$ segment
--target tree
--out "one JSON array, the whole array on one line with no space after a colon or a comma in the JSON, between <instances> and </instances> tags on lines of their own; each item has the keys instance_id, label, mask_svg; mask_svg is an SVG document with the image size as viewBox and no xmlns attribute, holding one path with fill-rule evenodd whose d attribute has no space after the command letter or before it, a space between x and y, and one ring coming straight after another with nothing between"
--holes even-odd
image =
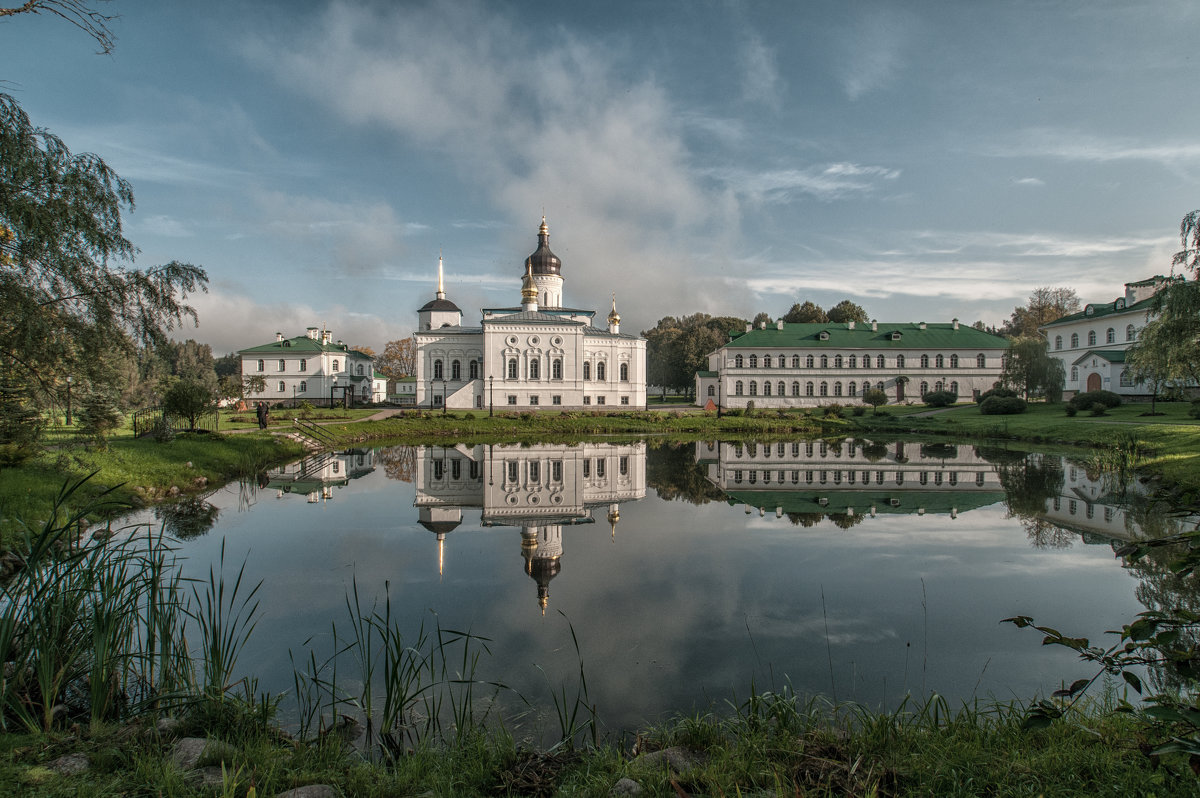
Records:
<instances>
[{"instance_id":1,"label":"tree","mask_svg":"<svg viewBox=\"0 0 1200 798\"><path fill-rule=\"evenodd\" d=\"M1150 381L1156 393L1161 384L1173 381L1200 385L1200 283L1179 281L1161 289L1154 304L1158 316L1138 332L1137 340L1128 350L1126 356L1127 373L1134 381Z\"/></svg>"},{"instance_id":2,"label":"tree","mask_svg":"<svg viewBox=\"0 0 1200 798\"><path fill-rule=\"evenodd\" d=\"M827 313L827 318L829 322L838 323L845 323L851 321L858 323L867 323L870 319L865 309L850 300L846 299L831 308Z\"/></svg>"},{"instance_id":3,"label":"tree","mask_svg":"<svg viewBox=\"0 0 1200 798\"><path fill-rule=\"evenodd\" d=\"M244 376L242 380L243 384L243 395L249 397L258 394L264 393L266 390L265 376L258 374Z\"/></svg>"},{"instance_id":4,"label":"tree","mask_svg":"<svg viewBox=\"0 0 1200 798\"><path fill-rule=\"evenodd\" d=\"M769 314L765 312L760 312L752 319L752 324L755 329L765 326L772 326L773 320Z\"/></svg>"},{"instance_id":5,"label":"tree","mask_svg":"<svg viewBox=\"0 0 1200 798\"><path fill-rule=\"evenodd\" d=\"M830 319L826 313L822 308L811 301L806 301L802 304L794 304L791 308L783 317L784 323L793 323L828 322Z\"/></svg>"},{"instance_id":6,"label":"tree","mask_svg":"<svg viewBox=\"0 0 1200 798\"><path fill-rule=\"evenodd\" d=\"M115 348L131 351L139 345L157 347L166 341L166 332L187 318L196 320L195 310L186 304L187 294L207 289L207 277L203 269L176 261L144 271L132 267L136 248L123 235L122 213L133 208L132 188L95 154L73 154L58 137L34 125L12 97L0 93L0 366L56 396L58 378L64 373L87 377L97 387L114 378L111 369L98 369L105 356ZM41 3L43 9L65 3Z\"/></svg>"},{"instance_id":7,"label":"tree","mask_svg":"<svg viewBox=\"0 0 1200 798\"><path fill-rule=\"evenodd\" d=\"M1074 289L1063 287L1047 287L1038 287L1030 294L1027 306L1019 306L1014 309L1009 321L1005 323L1002 333L1009 338L1034 337L1039 336L1038 327L1078 311L1080 307L1080 301Z\"/></svg>"},{"instance_id":8,"label":"tree","mask_svg":"<svg viewBox=\"0 0 1200 798\"><path fill-rule=\"evenodd\" d=\"M376 369L392 380L398 380L415 374L416 368L416 352L415 339L411 336L406 338L388 342L385 346L382 355L377 358L375 364Z\"/></svg>"},{"instance_id":9,"label":"tree","mask_svg":"<svg viewBox=\"0 0 1200 798\"><path fill-rule=\"evenodd\" d=\"M165 394L163 400L164 413L186 419L189 424L189 430L195 430L197 421L203 416L210 414L216 409L216 398L212 390L206 385L196 380L188 379L179 379L172 384Z\"/></svg>"},{"instance_id":10,"label":"tree","mask_svg":"<svg viewBox=\"0 0 1200 798\"><path fill-rule=\"evenodd\" d=\"M79 415L80 427L82 431L90 435L101 449L106 448L107 434L119 426L122 420L122 415L113 396L106 390L102 388L91 392L83 398Z\"/></svg>"},{"instance_id":11,"label":"tree","mask_svg":"<svg viewBox=\"0 0 1200 798\"><path fill-rule=\"evenodd\" d=\"M1061 396L1063 373L1061 361L1049 355L1044 339L1038 337L1025 337L1014 340L1004 355L1001 383L1021 392L1026 400L1036 396L1044 396L1050 401L1057 401Z\"/></svg>"},{"instance_id":12,"label":"tree","mask_svg":"<svg viewBox=\"0 0 1200 798\"><path fill-rule=\"evenodd\" d=\"M356 351L366 355L374 359L376 358L376 354L373 348L365 345L355 345L350 347L350 351Z\"/></svg>"},{"instance_id":13,"label":"tree","mask_svg":"<svg viewBox=\"0 0 1200 798\"><path fill-rule=\"evenodd\" d=\"M214 360L213 369L219 379L231 375L236 376L240 375L241 369L241 357L235 353L230 353Z\"/></svg>"},{"instance_id":14,"label":"tree","mask_svg":"<svg viewBox=\"0 0 1200 798\"><path fill-rule=\"evenodd\" d=\"M878 408L887 403L888 399L884 391L877 389L871 389L863 392L862 397L862 401L866 404L870 405L874 408L874 412L878 415Z\"/></svg>"},{"instance_id":15,"label":"tree","mask_svg":"<svg viewBox=\"0 0 1200 798\"><path fill-rule=\"evenodd\" d=\"M16 8L0 8L0 18L25 14L34 14L47 13L65 20L91 36L100 46L99 54L109 54L115 45L115 36L108 27L109 23L116 19L116 15L103 14L93 8L93 3L88 0L28 0Z\"/></svg>"}]
</instances>

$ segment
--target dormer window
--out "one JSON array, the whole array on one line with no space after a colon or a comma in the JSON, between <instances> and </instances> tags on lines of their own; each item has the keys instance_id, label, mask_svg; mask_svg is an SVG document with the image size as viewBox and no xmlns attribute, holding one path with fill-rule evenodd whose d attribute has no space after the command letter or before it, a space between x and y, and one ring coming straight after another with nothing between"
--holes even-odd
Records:
<instances>
[{"instance_id":1,"label":"dormer window","mask_svg":"<svg viewBox=\"0 0 1200 798\"><path fill-rule=\"evenodd\" d=\"M896 341L901 340L901 333L898 331L893 331L890 336L891 340Z\"/></svg>"},{"instance_id":2,"label":"dormer window","mask_svg":"<svg viewBox=\"0 0 1200 798\"><path fill-rule=\"evenodd\" d=\"M1094 314L1094 308L1091 304L1085 307L1085 315L1090 316Z\"/></svg>"},{"instance_id":3,"label":"dormer window","mask_svg":"<svg viewBox=\"0 0 1200 798\"><path fill-rule=\"evenodd\" d=\"M1118 298L1115 303L1115 307L1119 310L1125 308L1126 302L1124 298Z\"/></svg>"},{"instance_id":4,"label":"dormer window","mask_svg":"<svg viewBox=\"0 0 1200 798\"><path fill-rule=\"evenodd\" d=\"M819 339L823 341L828 340L830 336L827 331L821 331L819 334Z\"/></svg>"}]
</instances>

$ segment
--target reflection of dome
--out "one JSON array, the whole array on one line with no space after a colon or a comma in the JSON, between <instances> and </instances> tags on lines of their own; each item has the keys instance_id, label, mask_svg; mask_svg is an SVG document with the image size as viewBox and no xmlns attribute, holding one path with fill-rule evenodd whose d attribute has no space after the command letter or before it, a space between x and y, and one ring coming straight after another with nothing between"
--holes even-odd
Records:
<instances>
[{"instance_id":1,"label":"reflection of dome","mask_svg":"<svg viewBox=\"0 0 1200 798\"><path fill-rule=\"evenodd\" d=\"M550 249L548 243L548 229L544 215L538 237L539 242L537 250L525 260L526 269L536 275L548 274L559 275L561 271L561 261Z\"/></svg>"},{"instance_id":2,"label":"reflection of dome","mask_svg":"<svg viewBox=\"0 0 1200 798\"><path fill-rule=\"evenodd\" d=\"M561 570L561 553L555 553L555 545L539 551L537 528L526 527L522 531L522 555L526 562L525 572L538 584L538 603L544 616L549 598L549 583Z\"/></svg>"},{"instance_id":3,"label":"reflection of dome","mask_svg":"<svg viewBox=\"0 0 1200 798\"><path fill-rule=\"evenodd\" d=\"M441 535L451 532L457 528L460 524L462 520L443 520L437 521L421 519L418 523L428 530L436 534Z\"/></svg>"}]
</instances>

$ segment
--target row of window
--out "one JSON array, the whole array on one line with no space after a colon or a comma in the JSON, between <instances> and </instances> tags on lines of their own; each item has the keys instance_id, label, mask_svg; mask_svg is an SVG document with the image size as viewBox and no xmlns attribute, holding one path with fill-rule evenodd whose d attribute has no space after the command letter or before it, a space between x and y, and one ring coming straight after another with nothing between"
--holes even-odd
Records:
<instances>
[{"instance_id":1,"label":"row of window","mask_svg":"<svg viewBox=\"0 0 1200 798\"><path fill-rule=\"evenodd\" d=\"M1122 370L1119 376L1119 383L1121 387L1133 387L1136 385L1126 370ZM1074 382L1079 380L1079 367L1072 365L1070 372L1070 381Z\"/></svg>"},{"instance_id":2,"label":"row of window","mask_svg":"<svg viewBox=\"0 0 1200 798\"><path fill-rule=\"evenodd\" d=\"M860 368L872 368L872 355L862 355L861 359L856 355L844 356L840 354L832 356L822 354L818 358L811 354L804 357L794 353L791 357L791 368L801 368L802 361L805 368L815 368L819 362L819 368L829 368L831 363L833 368ZM919 359L920 368L936 367L945 368L948 361L950 368L960 368L960 357L956 354L951 354L948 358L941 354L936 355L932 358L927 354L922 354ZM748 356L737 354L734 358L734 368L759 368L760 357L754 353ZM780 354L776 360L770 355L762 355L761 362L763 368L772 368L777 361L779 368L786 368L788 360L786 355ZM894 368L906 368L906 356L898 353L895 357ZM880 354L874 358L875 368L885 368L885 356ZM983 369L986 365L986 357L983 353L976 355L976 366Z\"/></svg>"},{"instance_id":3,"label":"row of window","mask_svg":"<svg viewBox=\"0 0 1200 798\"><path fill-rule=\"evenodd\" d=\"M586 458L581 461L583 477L590 478L594 467L597 477L602 478L606 476L606 458ZM527 483L541 483L542 462L537 460L526 461ZM505 463L506 484L519 483L521 461L510 460ZM563 483L563 460L554 460L549 462L549 483ZM435 480L442 480L447 474L446 461L440 458L432 461L432 475ZM450 458L449 463L449 475L452 480L461 480L463 460L459 458ZM482 478L480 462L468 461L468 479L477 481ZM629 456L619 456L618 465L620 476L629 475Z\"/></svg>"},{"instance_id":4,"label":"row of window","mask_svg":"<svg viewBox=\"0 0 1200 798\"><path fill-rule=\"evenodd\" d=\"M520 380L520 366L518 358L509 358L506 363L506 380ZM535 358L528 361L526 379L531 380L541 380L541 359ZM563 380L563 361L557 358L550 361L550 380ZM462 378L462 365L460 360L454 360L450 362L449 380L459 382ZM446 378L443 360L436 358L433 362L433 380L441 380ZM468 364L468 379L473 380L479 378L480 364L479 360L470 360ZM595 364L596 381L607 381L607 364L602 361ZM619 381L629 381L629 363L620 363L618 371ZM582 365L583 380L590 381L592 377L592 362L584 361Z\"/></svg>"},{"instance_id":5,"label":"row of window","mask_svg":"<svg viewBox=\"0 0 1200 798\"><path fill-rule=\"evenodd\" d=\"M1136 340L1136 328L1132 323L1126 326L1125 337L1125 342L1131 342ZM1116 342L1116 331L1111 327L1106 330L1105 337L1105 343L1112 344ZM1078 333L1073 333L1070 337L1070 349L1080 348L1080 337ZM1087 337L1087 346L1093 346L1097 345L1097 332L1094 330L1088 332ZM1055 338L1054 349L1059 350L1063 349L1063 336L1058 334Z\"/></svg>"},{"instance_id":6,"label":"row of window","mask_svg":"<svg viewBox=\"0 0 1200 798\"><path fill-rule=\"evenodd\" d=\"M832 395L830 391L830 383L823 381L816 383L809 381L804 384L802 394L800 381L792 381L790 396L831 396L838 397L844 396L854 397L858 396L859 384L853 381L848 382L843 393L843 384L839 381L832 382ZM734 384L734 396L750 395L759 396L759 383L754 380L748 381L748 392L746 383L738 379ZM951 381L947 389L945 381L939 380L933 383L933 391L948 390L957 395L959 386L958 381ZM786 382L781 380L775 383L775 396L788 396ZM761 386L762 396L772 396L772 382L764 380ZM919 385L919 395L923 396L930 392L930 383L923 381ZM863 381L860 388L864 393L871 389L871 382ZM884 390L884 384L881 380L874 386L879 390ZM715 386L709 386L708 395L715 396Z\"/></svg>"},{"instance_id":7,"label":"row of window","mask_svg":"<svg viewBox=\"0 0 1200 798\"><path fill-rule=\"evenodd\" d=\"M1104 522L1111 522L1115 515L1114 508L1105 506L1104 511ZM1078 508L1078 502L1072 499L1068 501L1068 510L1069 514L1073 515L1077 514ZM1085 503L1085 512L1086 518L1090 519L1094 518L1094 506L1090 503ZM1055 497L1053 501L1053 507L1055 511L1061 511L1061 497Z\"/></svg>"},{"instance_id":8,"label":"row of window","mask_svg":"<svg viewBox=\"0 0 1200 798\"><path fill-rule=\"evenodd\" d=\"M867 485L871 483L872 472L868 470L857 472L853 470L816 471L808 470L804 472L804 484L827 484L831 482L836 485L841 483ZM744 481L750 484L758 484L760 477L763 484L771 484L773 471L768 470L744 472L738 469L733 471L733 484L740 484ZM939 470L932 472L932 484L937 485L947 484L954 486L959 484L960 476L958 472L944 472ZM801 484L801 470L790 470L790 484ZM918 473L918 484L925 485L930 484L930 472L922 471ZM884 484L885 472L881 470L873 471L875 484ZM985 482L985 472L976 472L974 478L975 486L983 486ZM892 478L895 484L902 485L905 481L905 472L897 471ZM776 483L784 484L786 471L780 470L774 472Z\"/></svg>"},{"instance_id":9,"label":"row of window","mask_svg":"<svg viewBox=\"0 0 1200 798\"><path fill-rule=\"evenodd\" d=\"M453 381L458 381L462 379L462 362L457 359L451 361L450 366L450 374L449 379ZM445 378L443 359L435 359L433 362L433 379L440 380ZM479 377L481 365L479 360L472 359L468 363L469 379L475 380Z\"/></svg>"},{"instance_id":10,"label":"row of window","mask_svg":"<svg viewBox=\"0 0 1200 798\"><path fill-rule=\"evenodd\" d=\"M824 439L816 442L808 441L803 443L795 442L790 445L791 457L800 458L802 449L806 457L813 457L815 451L820 457L825 458L831 450L835 457L841 457L842 447L838 445L831 447ZM745 456L756 458L759 453L759 444L755 443L741 444L733 444L733 457L739 459ZM781 458L787 455L787 444L781 442L775 445L775 456ZM772 444L762 444L762 454L764 458L771 458ZM848 451L848 458L854 458L857 450L855 446L849 446ZM924 451L920 457L925 458Z\"/></svg>"},{"instance_id":11,"label":"row of window","mask_svg":"<svg viewBox=\"0 0 1200 798\"><path fill-rule=\"evenodd\" d=\"M307 380L301 380L296 387L296 395L307 394ZM279 393L287 393L287 385L285 381L281 380L277 384ZM363 384L361 390L362 396L367 397L370 393L370 388L367 384Z\"/></svg>"},{"instance_id":12,"label":"row of window","mask_svg":"<svg viewBox=\"0 0 1200 798\"><path fill-rule=\"evenodd\" d=\"M277 372L286 372L286 359L279 359L277 362ZM307 359L300 359L298 362L298 372L307 372ZM358 364L353 373L362 377L365 373L365 368L363 364ZM337 373L340 369L340 362L337 358L332 361L332 373ZM265 362L262 358L257 361L257 372L265 372Z\"/></svg>"}]
</instances>

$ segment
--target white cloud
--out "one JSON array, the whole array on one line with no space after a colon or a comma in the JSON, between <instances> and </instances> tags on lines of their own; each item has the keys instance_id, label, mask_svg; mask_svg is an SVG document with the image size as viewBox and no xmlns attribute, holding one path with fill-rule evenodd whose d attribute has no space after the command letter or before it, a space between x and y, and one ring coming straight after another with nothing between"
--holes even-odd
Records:
<instances>
[{"instance_id":1,"label":"white cloud","mask_svg":"<svg viewBox=\"0 0 1200 798\"><path fill-rule=\"evenodd\" d=\"M836 70L844 91L850 100L857 100L867 94L880 89L894 80L903 67L902 54L909 38L910 21L907 16L893 8L873 7L864 12L840 38L840 50Z\"/></svg>"},{"instance_id":2,"label":"white cloud","mask_svg":"<svg viewBox=\"0 0 1200 798\"><path fill-rule=\"evenodd\" d=\"M1190 140L1160 141L1122 137L1103 137L1075 130L1043 128L1032 128L1017 134L1014 142L997 145L986 150L987 154L1003 157L1047 157L1070 161L1105 163L1124 161L1149 161L1171 167L1200 162L1200 144Z\"/></svg>"},{"instance_id":3,"label":"white cloud","mask_svg":"<svg viewBox=\"0 0 1200 798\"><path fill-rule=\"evenodd\" d=\"M782 83L777 67L774 51L764 43L759 36L751 34L744 38L738 50L738 59L742 74L742 95L748 100L762 103L772 108L778 108L781 99Z\"/></svg>"},{"instance_id":4,"label":"white cloud","mask_svg":"<svg viewBox=\"0 0 1200 798\"><path fill-rule=\"evenodd\" d=\"M726 184L739 195L757 202L787 202L799 195L808 195L826 202L876 191L884 181L895 181L901 174L900 170L877 166L867 166L851 163L835 163L808 167L755 172L726 168L711 169L708 174Z\"/></svg>"},{"instance_id":5,"label":"white cloud","mask_svg":"<svg viewBox=\"0 0 1200 798\"><path fill-rule=\"evenodd\" d=\"M1045 182L1039 178L1033 177L1022 178L1014 179L1013 182L1015 185L1028 186L1044 186Z\"/></svg>"}]
</instances>

